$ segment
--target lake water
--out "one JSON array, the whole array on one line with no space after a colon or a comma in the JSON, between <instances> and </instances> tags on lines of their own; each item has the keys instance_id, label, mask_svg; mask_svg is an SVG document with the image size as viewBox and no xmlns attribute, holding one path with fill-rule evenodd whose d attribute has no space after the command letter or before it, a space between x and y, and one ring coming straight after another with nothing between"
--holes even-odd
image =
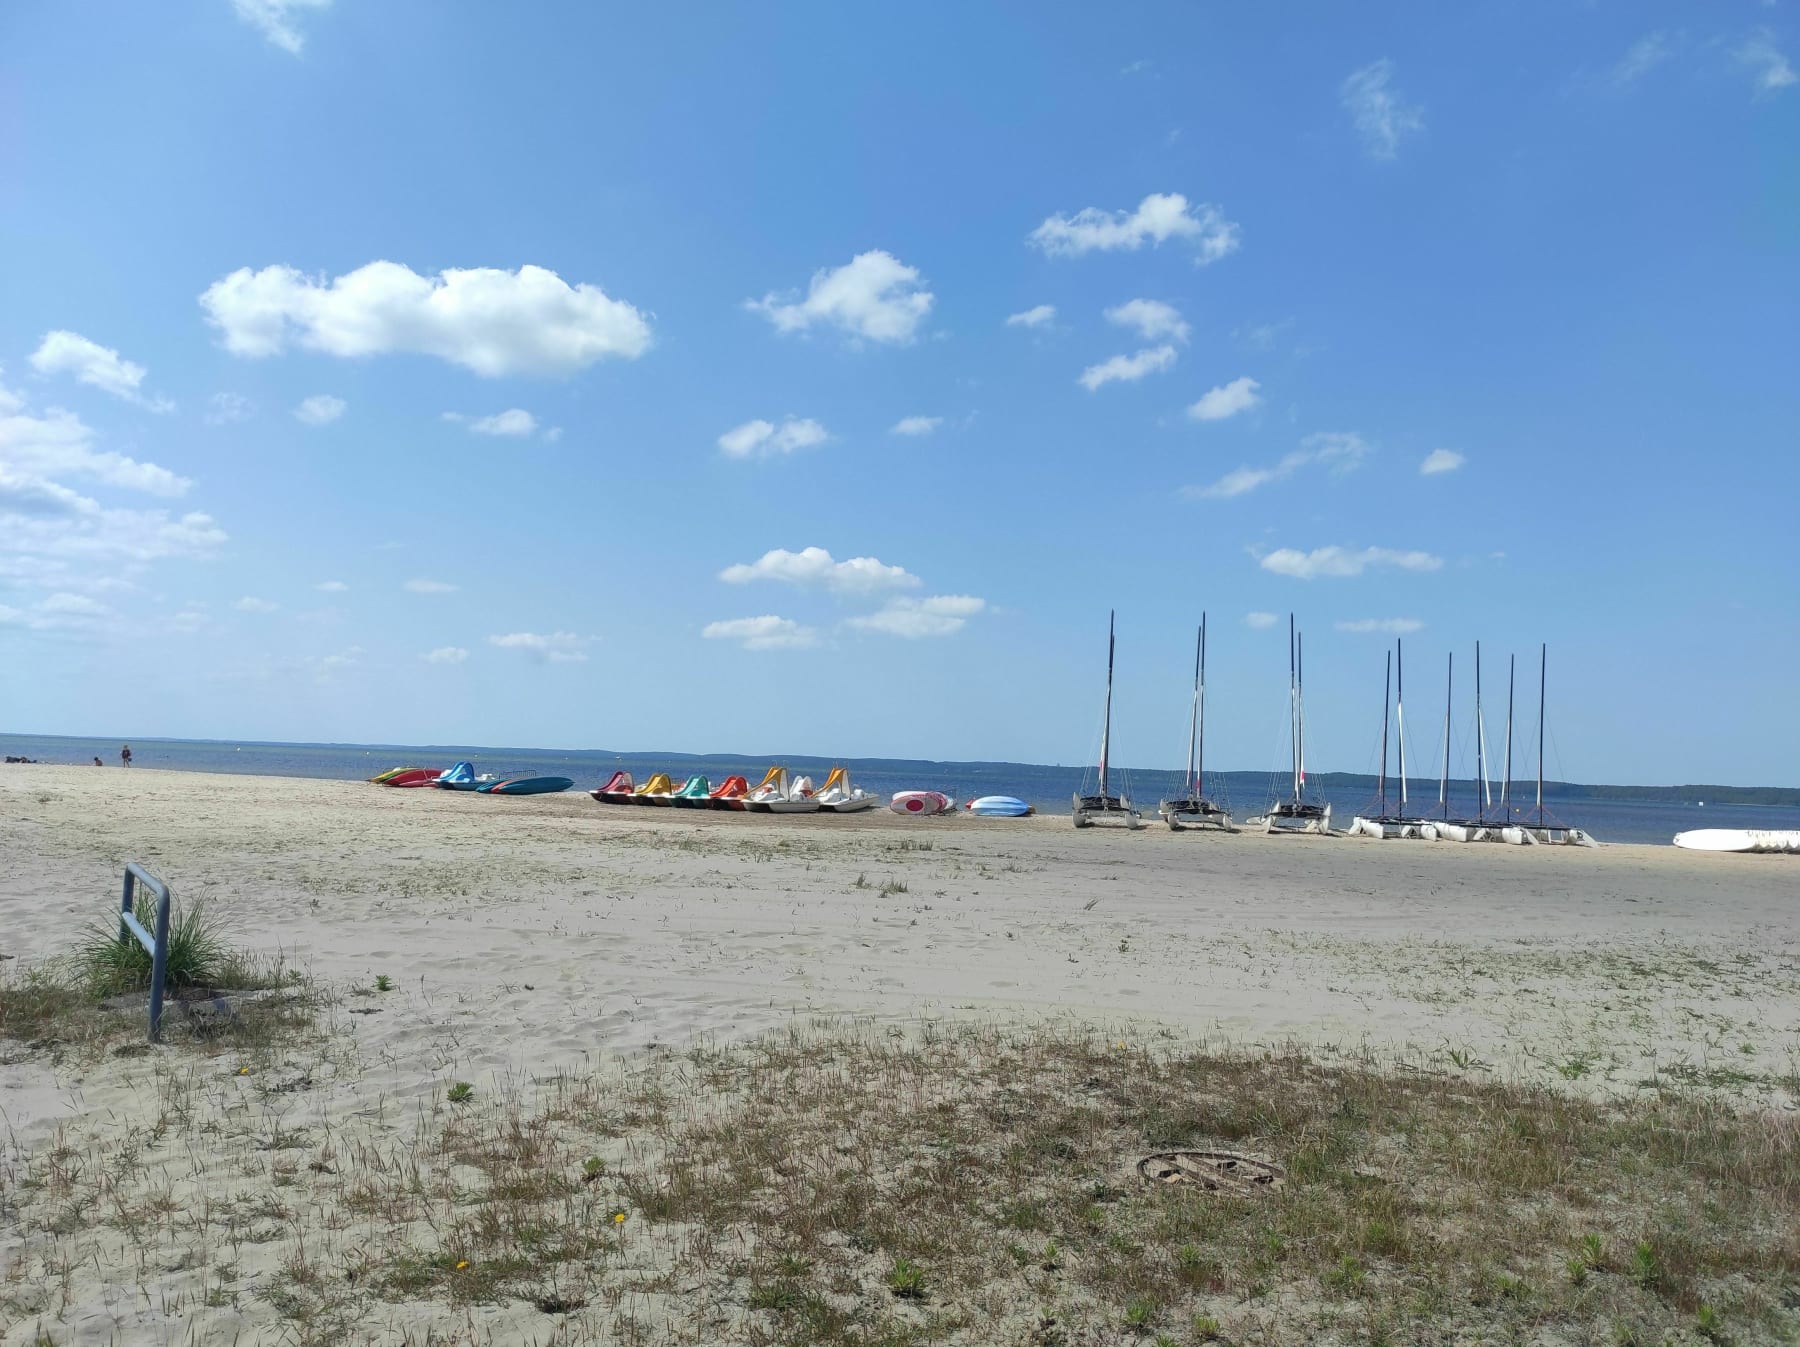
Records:
<instances>
[{"instance_id":1,"label":"lake water","mask_svg":"<svg viewBox=\"0 0 1800 1347\"><path fill-rule=\"evenodd\" d=\"M356 780L398 765L441 766L468 758L482 771L572 776L580 790L592 789L623 768L641 783L651 772L667 771L679 781L699 772L716 784L730 774L744 775L755 785L769 765L769 759L460 746L325 745L151 739L133 741L134 770L174 770ZM1034 764L845 759L855 783L884 795L903 789L939 789L960 801L988 793L1021 797L1047 813L1063 812L1091 769ZM1546 791L1546 810L1555 821L1583 828L1603 842L1668 844L1677 831L1700 827L1800 829L1800 807L1566 799L1551 782ZM0 735L0 755L28 757L50 763L83 764L98 756L108 768L118 770L119 742L69 737ZM1259 811L1286 784L1263 773L1230 772L1208 777L1209 791L1229 805L1239 820ZM1160 795L1179 792L1179 771L1120 771L1139 809L1152 813ZM1370 807L1374 783L1363 778L1354 784L1327 786L1319 795L1334 804L1334 821L1346 826L1354 812ZM1435 813L1437 781L1413 780L1412 812ZM833 763L823 759L791 757L781 760L794 772L822 780ZM1475 812L1472 785L1452 782L1452 814L1459 817ZM1531 807L1534 785L1515 790L1515 802Z\"/></svg>"}]
</instances>

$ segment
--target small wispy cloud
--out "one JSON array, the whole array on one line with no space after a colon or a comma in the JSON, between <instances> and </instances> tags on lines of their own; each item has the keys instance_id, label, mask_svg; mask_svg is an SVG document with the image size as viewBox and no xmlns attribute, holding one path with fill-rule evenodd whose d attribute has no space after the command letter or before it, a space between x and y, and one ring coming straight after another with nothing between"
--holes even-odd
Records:
<instances>
[{"instance_id":1,"label":"small wispy cloud","mask_svg":"<svg viewBox=\"0 0 1800 1347\"><path fill-rule=\"evenodd\" d=\"M326 580L314 586L317 591L325 593L342 593L347 591L349 587L346 583L338 580Z\"/></svg>"},{"instance_id":2,"label":"small wispy cloud","mask_svg":"<svg viewBox=\"0 0 1800 1347\"><path fill-rule=\"evenodd\" d=\"M1319 432L1304 437L1299 448L1269 467L1240 466L1205 487L1184 487L1182 495L1197 499L1230 499L1247 493L1269 482L1281 480L1310 465L1323 466L1336 476L1358 467L1370 450L1370 445L1355 432Z\"/></svg>"},{"instance_id":3,"label":"small wispy cloud","mask_svg":"<svg viewBox=\"0 0 1800 1347\"><path fill-rule=\"evenodd\" d=\"M799 419L788 417L778 426L766 420L758 419L744 423L722 434L716 443L728 457L743 459L784 455L829 442L831 434L817 421L809 418Z\"/></svg>"},{"instance_id":4,"label":"small wispy cloud","mask_svg":"<svg viewBox=\"0 0 1800 1347\"><path fill-rule=\"evenodd\" d=\"M239 394L226 392L212 395L208 402L208 409L203 418L206 424L216 426L243 422L255 414L255 407L251 400Z\"/></svg>"},{"instance_id":5,"label":"small wispy cloud","mask_svg":"<svg viewBox=\"0 0 1800 1347\"><path fill-rule=\"evenodd\" d=\"M258 29L269 43L296 56L303 53L305 38L298 25L299 16L309 11L321 10L330 6L331 0L232 0L233 8L240 19Z\"/></svg>"},{"instance_id":6,"label":"small wispy cloud","mask_svg":"<svg viewBox=\"0 0 1800 1347\"><path fill-rule=\"evenodd\" d=\"M1421 475L1437 475L1452 472L1463 466L1466 460L1464 454L1444 447L1432 451L1420 462L1419 471Z\"/></svg>"},{"instance_id":7,"label":"small wispy cloud","mask_svg":"<svg viewBox=\"0 0 1800 1347\"><path fill-rule=\"evenodd\" d=\"M1638 80L1666 61L1673 53L1673 45L1669 34L1662 30L1656 30L1645 35L1632 44L1623 57L1615 64L1610 73L1611 83L1616 87L1622 88Z\"/></svg>"},{"instance_id":8,"label":"small wispy cloud","mask_svg":"<svg viewBox=\"0 0 1800 1347\"><path fill-rule=\"evenodd\" d=\"M703 639L735 641L748 650L800 649L816 645L817 631L790 619L774 615L760 616L716 621L706 625L701 632Z\"/></svg>"},{"instance_id":9,"label":"small wispy cloud","mask_svg":"<svg viewBox=\"0 0 1800 1347\"><path fill-rule=\"evenodd\" d=\"M1407 103L1401 93L1391 86L1394 67L1391 60L1383 58L1358 69L1345 79L1340 91L1342 104L1349 113L1369 155L1380 160L1394 160L1403 139L1424 130L1423 108Z\"/></svg>"},{"instance_id":10,"label":"small wispy cloud","mask_svg":"<svg viewBox=\"0 0 1800 1347\"><path fill-rule=\"evenodd\" d=\"M83 383L151 411L161 413L174 410L174 403L165 398L148 396L140 389L147 372L144 367L123 358L117 350L105 347L75 332L56 330L47 333L28 360L34 370L47 376L68 375Z\"/></svg>"},{"instance_id":11,"label":"small wispy cloud","mask_svg":"<svg viewBox=\"0 0 1800 1347\"><path fill-rule=\"evenodd\" d=\"M1383 634L1399 636L1416 633L1424 628L1424 622L1414 618L1369 618L1335 622L1336 631L1354 634Z\"/></svg>"},{"instance_id":12,"label":"small wispy cloud","mask_svg":"<svg viewBox=\"0 0 1800 1347\"><path fill-rule=\"evenodd\" d=\"M320 394L307 397L294 409L293 416L304 424L317 427L326 425L342 418L348 405L341 399L332 395Z\"/></svg>"},{"instance_id":13,"label":"small wispy cloud","mask_svg":"<svg viewBox=\"0 0 1800 1347\"><path fill-rule=\"evenodd\" d=\"M953 635L965 626L968 619L986 610L986 600L970 595L940 595L922 598L895 598L877 613L849 619L848 625L861 630L871 631L907 639L920 639Z\"/></svg>"},{"instance_id":14,"label":"small wispy cloud","mask_svg":"<svg viewBox=\"0 0 1800 1347\"><path fill-rule=\"evenodd\" d=\"M1772 29L1764 28L1756 31L1737 48L1735 54L1738 61L1752 72L1753 86L1759 95L1768 95L1795 84L1800 79L1786 55L1780 50Z\"/></svg>"},{"instance_id":15,"label":"small wispy cloud","mask_svg":"<svg viewBox=\"0 0 1800 1347\"><path fill-rule=\"evenodd\" d=\"M1244 620L1247 626L1256 630L1264 630L1272 627L1278 622L1277 614L1261 611L1253 611L1246 614Z\"/></svg>"},{"instance_id":16,"label":"small wispy cloud","mask_svg":"<svg viewBox=\"0 0 1800 1347\"><path fill-rule=\"evenodd\" d=\"M239 611L250 613L266 614L278 611L279 605L264 598L253 596L244 596L234 602L233 607Z\"/></svg>"},{"instance_id":17,"label":"small wispy cloud","mask_svg":"<svg viewBox=\"0 0 1800 1347\"><path fill-rule=\"evenodd\" d=\"M919 416L906 416L892 427L890 433L907 436L922 436L931 434L942 425L944 418L937 416Z\"/></svg>"},{"instance_id":18,"label":"small wispy cloud","mask_svg":"<svg viewBox=\"0 0 1800 1347\"><path fill-rule=\"evenodd\" d=\"M446 646L436 648L422 655L421 659L428 663L443 665L461 664L468 659L469 651L465 648L454 646Z\"/></svg>"},{"instance_id":19,"label":"small wispy cloud","mask_svg":"<svg viewBox=\"0 0 1800 1347\"><path fill-rule=\"evenodd\" d=\"M838 561L823 547L807 547L798 552L782 549L767 550L756 562L734 564L720 572L719 579L730 584L776 581L804 588L817 588L841 595L871 594L885 590L918 588L921 581L900 566L886 564L871 556L860 556Z\"/></svg>"},{"instance_id":20,"label":"small wispy cloud","mask_svg":"<svg viewBox=\"0 0 1800 1347\"><path fill-rule=\"evenodd\" d=\"M539 423L533 414L522 408L512 408L487 416L472 418L456 412L444 412L442 420L465 425L471 433L497 437L520 438L527 437L538 431ZM554 438L547 434L545 438Z\"/></svg>"},{"instance_id":21,"label":"small wispy cloud","mask_svg":"<svg viewBox=\"0 0 1800 1347\"><path fill-rule=\"evenodd\" d=\"M1210 422L1227 419L1257 406L1260 402L1258 381L1246 376L1235 379L1224 385L1214 387L1186 409L1189 418L1197 421Z\"/></svg>"},{"instance_id":22,"label":"small wispy cloud","mask_svg":"<svg viewBox=\"0 0 1800 1347\"><path fill-rule=\"evenodd\" d=\"M592 640L570 632L558 632L543 634L528 632L517 632L488 636L488 643L498 648L519 651L540 662L564 663L585 661L589 658L586 649Z\"/></svg>"},{"instance_id":23,"label":"small wispy cloud","mask_svg":"<svg viewBox=\"0 0 1800 1347\"><path fill-rule=\"evenodd\" d=\"M1054 321L1057 311L1054 305L1042 304L1011 315L1006 320L1006 325L1033 328L1045 326Z\"/></svg>"},{"instance_id":24,"label":"small wispy cloud","mask_svg":"<svg viewBox=\"0 0 1800 1347\"><path fill-rule=\"evenodd\" d=\"M1117 355L1084 370L1077 381L1091 392L1113 381L1134 382L1154 373L1168 370L1177 360L1177 350L1169 344L1154 348L1141 350L1131 355Z\"/></svg>"},{"instance_id":25,"label":"small wispy cloud","mask_svg":"<svg viewBox=\"0 0 1800 1347\"><path fill-rule=\"evenodd\" d=\"M1424 551L1371 547L1351 549L1333 545L1305 552L1289 548L1277 549L1261 557L1259 565L1271 573L1304 580L1319 578L1354 578L1372 569L1395 569L1413 572L1434 572L1443 566L1442 559Z\"/></svg>"},{"instance_id":26,"label":"small wispy cloud","mask_svg":"<svg viewBox=\"0 0 1800 1347\"><path fill-rule=\"evenodd\" d=\"M1166 338L1185 343L1190 336L1190 328L1177 309L1164 301L1136 298L1104 311L1104 316L1110 323L1131 328L1145 341L1155 341Z\"/></svg>"},{"instance_id":27,"label":"small wispy cloud","mask_svg":"<svg viewBox=\"0 0 1800 1347\"><path fill-rule=\"evenodd\" d=\"M1240 246L1240 227L1227 219L1219 207L1206 203L1191 203L1180 193L1147 195L1133 211L1106 211L1091 206L1069 216L1051 215L1029 235L1029 242L1051 257L1077 257L1090 252L1135 251L1147 244L1157 246L1169 240L1181 240L1194 247L1196 265L1209 265L1235 252Z\"/></svg>"}]
</instances>

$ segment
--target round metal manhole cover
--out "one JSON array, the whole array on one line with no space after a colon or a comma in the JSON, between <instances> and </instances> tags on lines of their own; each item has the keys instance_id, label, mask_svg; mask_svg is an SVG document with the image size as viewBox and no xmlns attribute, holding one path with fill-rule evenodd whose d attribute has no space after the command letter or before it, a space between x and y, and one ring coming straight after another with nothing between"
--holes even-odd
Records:
<instances>
[{"instance_id":1,"label":"round metal manhole cover","mask_svg":"<svg viewBox=\"0 0 1800 1347\"><path fill-rule=\"evenodd\" d=\"M1278 1166L1243 1154L1225 1151L1174 1151L1151 1155L1138 1162L1138 1172L1145 1182L1160 1185L1186 1185L1212 1191L1258 1194L1281 1188L1286 1176Z\"/></svg>"}]
</instances>

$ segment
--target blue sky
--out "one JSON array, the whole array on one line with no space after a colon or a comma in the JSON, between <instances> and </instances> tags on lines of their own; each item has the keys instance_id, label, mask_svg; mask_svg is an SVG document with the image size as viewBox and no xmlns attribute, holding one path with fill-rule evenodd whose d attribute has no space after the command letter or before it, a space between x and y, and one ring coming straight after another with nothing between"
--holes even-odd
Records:
<instances>
[{"instance_id":1,"label":"blue sky","mask_svg":"<svg viewBox=\"0 0 1800 1347\"><path fill-rule=\"evenodd\" d=\"M1255 769L1283 760L1287 612L1307 632L1309 759L1318 768L1373 768L1385 647L1407 632L1410 723L1435 725L1446 649L1465 676L1481 638L1495 734L1507 654L1551 646L1552 773L1580 780L1800 783L1790 725L1800 606L1794 561L1800 249L1800 28L1790 3L1299 6L489 7L387 0L198 0L182 6L11 4L0 23L0 718L9 731L1081 761L1096 743L1107 610L1120 611L1115 760L1157 765L1180 757L1195 621L1210 612L1211 762Z\"/></svg>"}]
</instances>

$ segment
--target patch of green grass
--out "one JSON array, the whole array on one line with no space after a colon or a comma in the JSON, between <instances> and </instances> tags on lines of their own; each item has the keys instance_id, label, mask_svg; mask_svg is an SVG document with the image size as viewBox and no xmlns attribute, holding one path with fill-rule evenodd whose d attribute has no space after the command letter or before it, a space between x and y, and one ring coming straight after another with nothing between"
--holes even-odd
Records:
<instances>
[{"instance_id":1,"label":"patch of green grass","mask_svg":"<svg viewBox=\"0 0 1800 1347\"><path fill-rule=\"evenodd\" d=\"M895 1260L885 1280L891 1292L897 1297L904 1299L923 1299L926 1293L926 1279L924 1269L912 1260L902 1256Z\"/></svg>"},{"instance_id":2,"label":"patch of green grass","mask_svg":"<svg viewBox=\"0 0 1800 1347\"><path fill-rule=\"evenodd\" d=\"M391 977L385 974L375 976L375 991L384 993L393 989L393 983Z\"/></svg>"},{"instance_id":3,"label":"patch of green grass","mask_svg":"<svg viewBox=\"0 0 1800 1347\"><path fill-rule=\"evenodd\" d=\"M472 1100L475 1092L474 1087L471 1083L464 1081L455 1081L446 1092L446 1100L453 1104L463 1104Z\"/></svg>"}]
</instances>

